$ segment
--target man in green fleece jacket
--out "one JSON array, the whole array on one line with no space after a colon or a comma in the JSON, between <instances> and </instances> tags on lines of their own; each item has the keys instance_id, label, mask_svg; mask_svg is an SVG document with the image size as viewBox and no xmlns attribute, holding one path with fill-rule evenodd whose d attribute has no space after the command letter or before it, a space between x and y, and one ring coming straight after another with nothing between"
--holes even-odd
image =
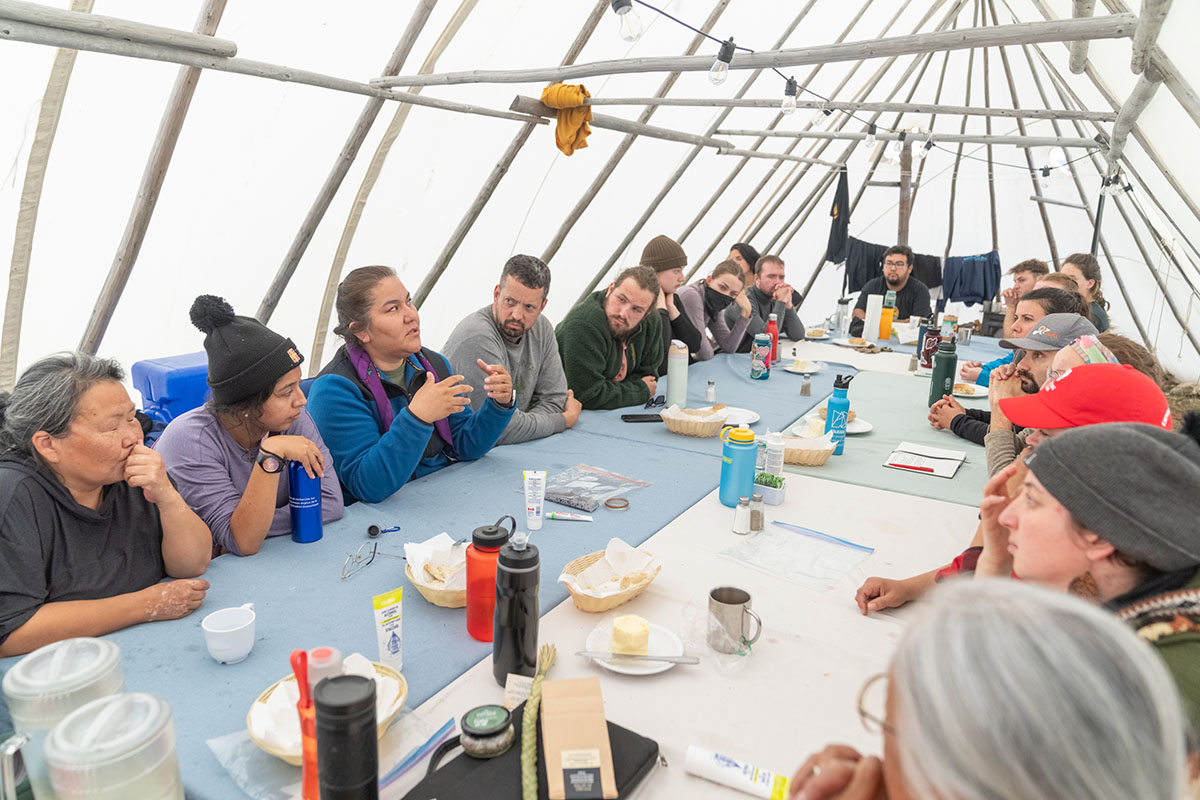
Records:
<instances>
[{"instance_id":1,"label":"man in green fleece jacket","mask_svg":"<svg viewBox=\"0 0 1200 800\"><path fill-rule=\"evenodd\" d=\"M664 358L660 317L653 312L659 291L657 277L650 267L638 266L625 269L607 289L594 292L569 312L556 328L556 335L568 385L585 409L613 409L644 403L656 394L658 369Z\"/></svg>"}]
</instances>

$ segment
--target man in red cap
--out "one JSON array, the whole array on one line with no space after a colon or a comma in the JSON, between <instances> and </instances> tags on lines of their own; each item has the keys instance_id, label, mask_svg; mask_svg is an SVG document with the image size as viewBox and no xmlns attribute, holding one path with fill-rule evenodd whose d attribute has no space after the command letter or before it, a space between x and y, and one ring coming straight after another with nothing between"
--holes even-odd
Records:
<instances>
[{"instance_id":1,"label":"man in red cap","mask_svg":"<svg viewBox=\"0 0 1200 800\"><path fill-rule=\"evenodd\" d=\"M1046 382L1036 394L1007 398L1000 401L1001 412L1015 425L1036 429L1026 442L1031 448L1044 438L1053 436L1067 429L1112 422L1139 422L1172 430L1171 413L1164 393L1149 377L1128 365L1104 363L1078 366ZM905 579L868 578L856 593L856 601L863 614L903 605L918 598L938 581L964 571L972 571L982 549L981 528L977 530L970 547L947 566ZM1011 483L1018 484L1024 477L1023 466Z\"/></svg>"}]
</instances>

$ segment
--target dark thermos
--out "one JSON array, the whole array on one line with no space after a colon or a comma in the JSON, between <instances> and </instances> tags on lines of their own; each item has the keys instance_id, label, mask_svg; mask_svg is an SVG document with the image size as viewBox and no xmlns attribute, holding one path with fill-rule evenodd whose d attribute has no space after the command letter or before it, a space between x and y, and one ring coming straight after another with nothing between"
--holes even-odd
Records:
<instances>
[{"instance_id":1,"label":"dark thermos","mask_svg":"<svg viewBox=\"0 0 1200 800\"><path fill-rule=\"evenodd\" d=\"M294 460L288 462L289 494L289 503L292 528L292 540L301 543L309 543L322 539L322 522L321 479L317 477L309 477L303 464Z\"/></svg>"},{"instance_id":2,"label":"dark thermos","mask_svg":"<svg viewBox=\"0 0 1200 800\"><path fill-rule=\"evenodd\" d=\"M493 638L493 675L501 687L505 685L509 672L530 677L535 676L538 653L539 589L539 555L536 547L528 544L528 533L520 532L513 535L510 541L501 547L497 564Z\"/></svg>"},{"instance_id":3,"label":"dark thermos","mask_svg":"<svg viewBox=\"0 0 1200 800\"><path fill-rule=\"evenodd\" d=\"M315 713L320 800L378 800L378 744L376 722L376 693L374 681L360 676L344 675L324 679L317 684L313 693Z\"/></svg>"}]
</instances>

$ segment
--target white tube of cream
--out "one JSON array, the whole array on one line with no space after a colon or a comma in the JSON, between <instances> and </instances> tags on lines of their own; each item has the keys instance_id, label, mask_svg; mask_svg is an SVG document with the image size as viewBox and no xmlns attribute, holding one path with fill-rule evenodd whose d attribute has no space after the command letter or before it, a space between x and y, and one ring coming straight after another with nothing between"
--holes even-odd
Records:
<instances>
[{"instance_id":1,"label":"white tube of cream","mask_svg":"<svg viewBox=\"0 0 1200 800\"><path fill-rule=\"evenodd\" d=\"M704 749L691 744L687 749L685 759L685 772L765 800L785 800L788 796L791 779Z\"/></svg>"},{"instance_id":2,"label":"white tube of cream","mask_svg":"<svg viewBox=\"0 0 1200 800\"><path fill-rule=\"evenodd\" d=\"M526 517L526 526L529 531L541 530L543 522L543 510L547 471L526 470L523 472L524 478L524 486Z\"/></svg>"}]
</instances>

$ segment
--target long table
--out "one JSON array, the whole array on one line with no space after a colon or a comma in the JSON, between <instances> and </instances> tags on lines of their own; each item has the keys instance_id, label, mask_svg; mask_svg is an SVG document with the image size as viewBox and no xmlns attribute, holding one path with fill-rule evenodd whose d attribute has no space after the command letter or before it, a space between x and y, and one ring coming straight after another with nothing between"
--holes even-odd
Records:
<instances>
[{"instance_id":1,"label":"long table","mask_svg":"<svg viewBox=\"0 0 1200 800\"><path fill-rule=\"evenodd\" d=\"M376 658L371 596L404 586L404 675L409 685L409 706L421 704L491 652L491 645L473 640L465 630L464 611L438 608L422 600L404 576L403 545L446 531L456 539L468 538L474 528L511 513L523 528L522 469L545 469L552 475L581 462L651 483L627 495L631 505L626 513L597 509L594 523L548 521L531 539L541 552L541 609L551 609L568 595L557 579L562 567L579 556L602 549L613 536L638 545L708 494L720 480L720 441L676 436L657 424L624 424L618 412L584 412L575 429L538 441L496 448L479 461L457 464L410 483L383 503L351 505L342 520L326 525L322 541L299 546L286 537L270 539L253 558L223 556L213 561L204 577L212 584L202 608L182 620L140 625L109 635L122 649L128 691L148 691L168 699L174 715L181 768L189 797L225 800L245 794L209 749L208 740L244 730L247 709L258 694L289 671L288 656L293 649L330 645ZM716 379L718 398L727 404L753 408L763 417L754 430L781 429L823 399L831 388L823 378L808 397L800 396L797 375L773 375L769 381L750 381L748 355L723 355L690 368L688 405L701 406L708 378ZM208 657L200 628L201 618L215 609L254 602L257 615L255 649L244 663L220 666ZM380 554L370 566L345 581L340 578L343 563L366 539L366 529L371 523L402 528L377 539ZM1 673L17 659L0 660Z\"/></svg>"}]
</instances>

